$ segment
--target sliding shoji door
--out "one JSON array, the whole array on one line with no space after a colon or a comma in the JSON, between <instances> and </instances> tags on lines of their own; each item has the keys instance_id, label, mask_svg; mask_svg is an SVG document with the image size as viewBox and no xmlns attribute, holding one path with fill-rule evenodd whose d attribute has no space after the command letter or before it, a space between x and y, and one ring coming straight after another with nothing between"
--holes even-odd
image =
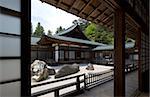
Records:
<instances>
[{"instance_id":1,"label":"sliding shoji door","mask_svg":"<svg viewBox=\"0 0 150 97\"><path fill-rule=\"evenodd\" d=\"M0 0L0 97L19 97L24 95L28 96L30 91L27 85L30 83L25 83L24 79L25 80L30 82L29 77L29 73L28 75L29 69L29 65L28 63L30 62L26 62L26 67L22 60L23 58L28 57L29 57L29 58L23 60L29 61L30 56L29 53L29 51L25 52L25 50L29 50L30 46L30 34L28 34L30 30L30 23L29 25L30 19L30 13L29 15L30 10L29 0ZM24 49L23 45L25 46L27 45L26 49ZM23 92L22 94L24 88L25 95ZM27 90L25 90L25 87L27 87ZM24 27L25 25L26 23L26 27ZM24 40L26 39L27 41Z\"/></svg>"},{"instance_id":2,"label":"sliding shoji door","mask_svg":"<svg viewBox=\"0 0 150 97\"><path fill-rule=\"evenodd\" d=\"M140 89L141 91L145 91L148 92L149 90L149 84L148 86L149 82L149 43L150 45L149 39L149 35L144 34L146 33L141 33L141 43L140 58L140 62L141 60L140 64L141 62L140 71L140 83L141 81L140 85L141 83Z\"/></svg>"}]
</instances>

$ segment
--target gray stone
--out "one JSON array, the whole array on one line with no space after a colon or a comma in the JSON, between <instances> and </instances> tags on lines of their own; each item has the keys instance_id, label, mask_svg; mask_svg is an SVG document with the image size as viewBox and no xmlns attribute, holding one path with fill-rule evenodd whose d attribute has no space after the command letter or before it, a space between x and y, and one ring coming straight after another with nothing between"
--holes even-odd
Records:
<instances>
[{"instance_id":1,"label":"gray stone","mask_svg":"<svg viewBox=\"0 0 150 97\"><path fill-rule=\"evenodd\" d=\"M44 80L48 78L49 74L49 68L48 70L47 65L44 61L36 60L31 64L31 71L32 79L38 82Z\"/></svg>"},{"instance_id":2,"label":"gray stone","mask_svg":"<svg viewBox=\"0 0 150 97\"><path fill-rule=\"evenodd\" d=\"M31 78L37 82L39 82L43 80L46 80L47 79L49 75L48 70L49 69L45 68L42 70L44 71L38 74L39 75L35 75Z\"/></svg>"},{"instance_id":3,"label":"gray stone","mask_svg":"<svg viewBox=\"0 0 150 97\"><path fill-rule=\"evenodd\" d=\"M88 70L94 70L94 67L90 62L86 68Z\"/></svg>"},{"instance_id":4,"label":"gray stone","mask_svg":"<svg viewBox=\"0 0 150 97\"><path fill-rule=\"evenodd\" d=\"M72 74L77 73L79 70L79 65L75 64L71 65L65 65L56 73L55 78L58 78L66 76Z\"/></svg>"}]
</instances>

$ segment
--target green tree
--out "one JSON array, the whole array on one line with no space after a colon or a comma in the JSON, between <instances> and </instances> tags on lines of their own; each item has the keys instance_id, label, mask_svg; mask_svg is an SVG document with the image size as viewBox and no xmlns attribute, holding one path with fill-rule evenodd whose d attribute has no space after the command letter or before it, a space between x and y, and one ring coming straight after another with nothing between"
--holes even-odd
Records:
<instances>
[{"instance_id":1,"label":"green tree","mask_svg":"<svg viewBox=\"0 0 150 97\"><path fill-rule=\"evenodd\" d=\"M63 27L62 26L58 27L55 33L56 33L56 34L61 32L65 30L65 28L61 28Z\"/></svg>"},{"instance_id":2,"label":"green tree","mask_svg":"<svg viewBox=\"0 0 150 97\"><path fill-rule=\"evenodd\" d=\"M95 28L97 28L95 41L98 42L100 42L106 44L113 44L114 42L114 37L112 32L108 31L108 29L106 27L98 25L96 25L97 27Z\"/></svg>"},{"instance_id":3,"label":"green tree","mask_svg":"<svg viewBox=\"0 0 150 97\"><path fill-rule=\"evenodd\" d=\"M93 24L95 23L90 23L85 30L85 32L84 32L87 37L91 40L93 41L102 43L107 44L113 44L114 40L113 33L108 31L105 27L99 25Z\"/></svg>"},{"instance_id":4,"label":"green tree","mask_svg":"<svg viewBox=\"0 0 150 97\"><path fill-rule=\"evenodd\" d=\"M52 31L50 30L49 29L47 35L50 36L52 35Z\"/></svg>"},{"instance_id":5,"label":"green tree","mask_svg":"<svg viewBox=\"0 0 150 97\"><path fill-rule=\"evenodd\" d=\"M88 38L93 41L95 41L96 31L96 25L93 23L91 23L85 30L85 32L84 32L87 37Z\"/></svg>"},{"instance_id":6,"label":"green tree","mask_svg":"<svg viewBox=\"0 0 150 97\"><path fill-rule=\"evenodd\" d=\"M33 32L33 36L40 37L45 34L44 31L43 25L42 27L39 21L38 23L34 33Z\"/></svg>"}]
</instances>

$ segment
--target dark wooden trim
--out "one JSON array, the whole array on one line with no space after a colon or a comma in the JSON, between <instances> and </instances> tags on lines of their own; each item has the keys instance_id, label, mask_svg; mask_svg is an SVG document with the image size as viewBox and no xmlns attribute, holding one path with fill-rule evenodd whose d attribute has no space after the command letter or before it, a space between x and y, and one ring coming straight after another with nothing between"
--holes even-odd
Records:
<instances>
[{"instance_id":1,"label":"dark wooden trim","mask_svg":"<svg viewBox=\"0 0 150 97\"><path fill-rule=\"evenodd\" d=\"M19 56L9 56L1 57L0 55L0 60L4 60L13 59L21 59L21 57Z\"/></svg>"},{"instance_id":2,"label":"dark wooden trim","mask_svg":"<svg viewBox=\"0 0 150 97\"><path fill-rule=\"evenodd\" d=\"M0 85L3 84L13 83L14 82L21 81L21 79L19 78L17 79L10 80L2 81L1 80Z\"/></svg>"},{"instance_id":3,"label":"dark wooden trim","mask_svg":"<svg viewBox=\"0 0 150 97\"><path fill-rule=\"evenodd\" d=\"M108 9L109 8L105 8L104 10L95 17L94 21L98 20L99 17L103 16L103 15Z\"/></svg>"},{"instance_id":4,"label":"dark wooden trim","mask_svg":"<svg viewBox=\"0 0 150 97\"><path fill-rule=\"evenodd\" d=\"M22 35L8 33L2 32L0 32L0 35L5 36L6 36L9 37L7 36L14 37L20 37Z\"/></svg>"},{"instance_id":5,"label":"dark wooden trim","mask_svg":"<svg viewBox=\"0 0 150 97\"><path fill-rule=\"evenodd\" d=\"M116 0L116 2L113 0L105 0L105 2L109 4L111 6L115 8L119 8L120 7L124 9L127 15L128 15L135 21L136 21L137 24L141 26L141 29L143 32L148 34L149 30L147 29L149 29L148 24L145 23L142 19L137 13L134 8L135 7L131 7L131 5L126 1L128 0Z\"/></svg>"},{"instance_id":6,"label":"dark wooden trim","mask_svg":"<svg viewBox=\"0 0 150 97\"><path fill-rule=\"evenodd\" d=\"M115 64L114 69L114 97L125 97L125 13L121 8L117 8L119 9L116 9L115 14L114 30L116 31L114 31L115 35L114 48L115 53L114 54L114 66Z\"/></svg>"},{"instance_id":7,"label":"dark wooden trim","mask_svg":"<svg viewBox=\"0 0 150 97\"><path fill-rule=\"evenodd\" d=\"M111 13L110 15L105 17L103 20L104 23L115 14Z\"/></svg>"},{"instance_id":8,"label":"dark wooden trim","mask_svg":"<svg viewBox=\"0 0 150 97\"><path fill-rule=\"evenodd\" d=\"M137 38L136 42L137 42L138 56L138 82L139 80L138 84L139 82L138 87L141 92L142 90L142 70L141 57L141 40L142 42L141 37L141 29L139 28L137 33L137 37L135 38Z\"/></svg>"},{"instance_id":9,"label":"dark wooden trim","mask_svg":"<svg viewBox=\"0 0 150 97\"><path fill-rule=\"evenodd\" d=\"M55 5L59 6L61 4L62 0L58 0L57 4Z\"/></svg>"},{"instance_id":10,"label":"dark wooden trim","mask_svg":"<svg viewBox=\"0 0 150 97\"><path fill-rule=\"evenodd\" d=\"M21 14L22 12L21 17L21 96L24 97L30 97L31 95L31 77L30 70L31 54L31 49L30 45L31 41L31 0L21 0Z\"/></svg>"},{"instance_id":11,"label":"dark wooden trim","mask_svg":"<svg viewBox=\"0 0 150 97\"><path fill-rule=\"evenodd\" d=\"M77 0L74 0L72 4L72 6L70 6L69 11L69 13L72 9L76 1Z\"/></svg>"},{"instance_id":12,"label":"dark wooden trim","mask_svg":"<svg viewBox=\"0 0 150 97\"><path fill-rule=\"evenodd\" d=\"M2 14L5 14L17 17L21 17L21 13L17 11L7 8L0 6L0 10Z\"/></svg>"},{"instance_id":13,"label":"dark wooden trim","mask_svg":"<svg viewBox=\"0 0 150 97\"><path fill-rule=\"evenodd\" d=\"M86 18L89 18L91 15L92 14L97 10L99 9L99 6L101 6L101 2L95 9L94 7L94 10L90 12Z\"/></svg>"},{"instance_id":14,"label":"dark wooden trim","mask_svg":"<svg viewBox=\"0 0 150 97\"><path fill-rule=\"evenodd\" d=\"M80 12L77 14L81 15L84 10L91 4L93 0L89 0L87 4L85 4L84 8L83 6Z\"/></svg>"}]
</instances>

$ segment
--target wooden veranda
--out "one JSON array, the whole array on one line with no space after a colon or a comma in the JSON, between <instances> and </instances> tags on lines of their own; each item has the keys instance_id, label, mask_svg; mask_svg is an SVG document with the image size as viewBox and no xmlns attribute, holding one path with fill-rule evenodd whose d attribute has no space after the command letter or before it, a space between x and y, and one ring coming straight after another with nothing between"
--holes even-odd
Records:
<instances>
[{"instance_id":1,"label":"wooden veranda","mask_svg":"<svg viewBox=\"0 0 150 97\"><path fill-rule=\"evenodd\" d=\"M139 90L144 91L142 90L146 90L146 85L144 84L148 84L148 81L144 79L146 78L144 77L148 76L148 67L149 63L148 59L148 55L146 55L148 52L149 47L145 45L149 45L147 34L148 36L148 23L149 19L148 10L148 0L41 0L41 1L54 6L61 9L80 17L93 22L97 24L102 25L106 27L111 31L114 32L115 41L114 42L115 53L114 58L115 69L114 76L114 96L125 96L125 71L124 73L125 65L125 35L126 35L131 38L136 40L137 46L136 44L139 54ZM144 52L142 54L141 52L143 48ZM144 62L140 60L144 60L146 62ZM141 57L143 55L146 57ZM144 66L145 68L142 67Z\"/></svg>"}]
</instances>

